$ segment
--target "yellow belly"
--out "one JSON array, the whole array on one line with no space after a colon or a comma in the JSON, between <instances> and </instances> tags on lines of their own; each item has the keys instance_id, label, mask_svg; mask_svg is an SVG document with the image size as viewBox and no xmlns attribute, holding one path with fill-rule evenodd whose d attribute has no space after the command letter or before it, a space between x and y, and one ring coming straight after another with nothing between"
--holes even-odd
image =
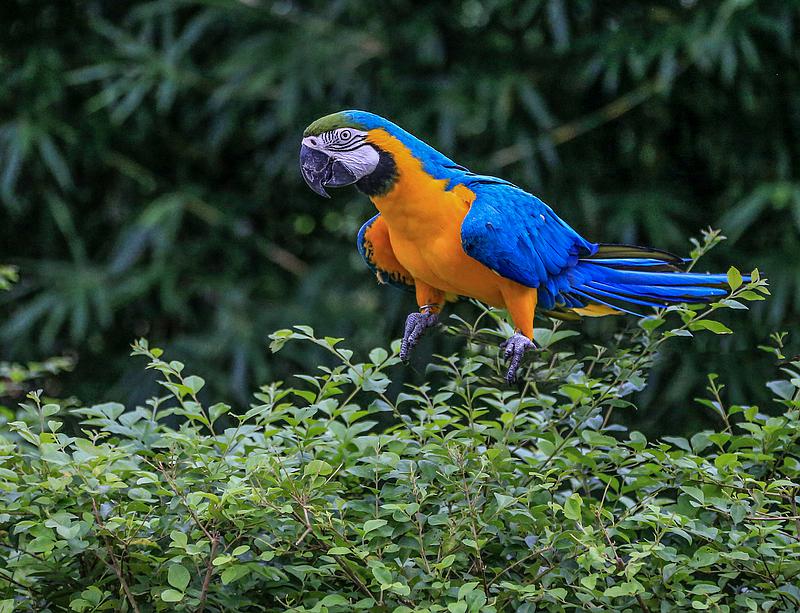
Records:
<instances>
[{"instance_id":1,"label":"yellow belly","mask_svg":"<svg viewBox=\"0 0 800 613\"><path fill-rule=\"evenodd\" d=\"M493 306L504 307L503 290L506 286L519 284L501 277L465 253L461 244L461 224L475 195L462 185L448 191L444 180L434 180L423 170L420 162L410 154L404 146L381 130L370 132L370 140L393 153L399 176L394 188L386 195L373 197L372 201L380 212L388 229L393 249L398 261L417 279L446 292L476 298Z\"/></svg>"},{"instance_id":2,"label":"yellow belly","mask_svg":"<svg viewBox=\"0 0 800 613\"><path fill-rule=\"evenodd\" d=\"M476 298L494 306L504 306L499 285L504 280L489 269L464 253L460 238L460 222L463 218L463 214L450 222L436 225L436 234L429 232L429 226L401 223L395 228L391 222L387 221L393 248L398 259L414 277L434 287L449 293Z\"/></svg>"}]
</instances>

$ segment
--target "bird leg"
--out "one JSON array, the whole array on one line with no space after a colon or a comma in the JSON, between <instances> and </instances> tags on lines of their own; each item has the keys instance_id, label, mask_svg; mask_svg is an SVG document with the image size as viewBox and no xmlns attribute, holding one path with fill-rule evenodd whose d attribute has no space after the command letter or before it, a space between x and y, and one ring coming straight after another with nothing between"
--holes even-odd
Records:
<instances>
[{"instance_id":1,"label":"bird leg","mask_svg":"<svg viewBox=\"0 0 800 613\"><path fill-rule=\"evenodd\" d=\"M509 384L515 382L518 369L524 355L529 350L535 348L533 341L533 326L534 314L537 304L538 294L536 289L527 287L512 282L501 289L505 305L515 326L515 333L499 346L504 353L504 358L510 364L505 378Z\"/></svg>"},{"instance_id":2,"label":"bird leg","mask_svg":"<svg viewBox=\"0 0 800 613\"><path fill-rule=\"evenodd\" d=\"M400 360L407 361L410 353L427 328L434 326L438 321L438 305L423 305L418 312L413 312L408 315L405 326L404 333L401 343L400 356Z\"/></svg>"},{"instance_id":3,"label":"bird leg","mask_svg":"<svg viewBox=\"0 0 800 613\"><path fill-rule=\"evenodd\" d=\"M419 279L415 279L415 290L417 303L419 307L419 312L415 312L408 315L401 344L400 356L401 360L406 361L411 351L426 330L438 323L438 315L444 305L445 299L444 292L425 283Z\"/></svg>"},{"instance_id":4,"label":"bird leg","mask_svg":"<svg viewBox=\"0 0 800 613\"><path fill-rule=\"evenodd\" d=\"M530 350L536 348L535 343L526 336L518 331L514 331L516 332L499 346L504 353L504 358L509 364L505 380L510 384L515 382L518 369L525 353Z\"/></svg>"}]
</instances>

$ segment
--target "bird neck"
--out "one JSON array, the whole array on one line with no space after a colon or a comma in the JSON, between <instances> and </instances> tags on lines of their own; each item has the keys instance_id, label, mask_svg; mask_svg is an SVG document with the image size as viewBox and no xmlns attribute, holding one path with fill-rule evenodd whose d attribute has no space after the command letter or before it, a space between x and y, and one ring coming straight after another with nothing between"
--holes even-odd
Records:
<instances>
[{"instance_id":1,"label":"bird neck","mask_svg":"<svg viewBox=\"0 0 800 613\"><path fill-rule=\"evenodd\" d=\"M369 174L365 176L355 183L357 189L371 198L384 195L391 191L395 184L398 178L398 168L393 156L388 152L381 148L373 145L378 150L379 156L379 160L375 169Z\"/></svg>"}]
</instances>

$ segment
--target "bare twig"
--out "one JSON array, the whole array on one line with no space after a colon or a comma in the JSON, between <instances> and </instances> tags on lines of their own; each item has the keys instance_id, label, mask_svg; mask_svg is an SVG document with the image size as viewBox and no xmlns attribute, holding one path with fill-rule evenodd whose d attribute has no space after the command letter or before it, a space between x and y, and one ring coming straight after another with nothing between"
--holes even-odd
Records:
<instances>
[{"instance_id":1,"label":"bare twig","mask_svg":"<svg viewBox=\"0 0 800 613\"><path fill-rule=\"evenodd\" d=\"M99 535L103 541L111 563L101 557L100 559L114 571L117 577L131 607L135 613L141 612L124 576L121 566L113 551L113 547L105 536ZM100 515L95 499L92 498L93 513L98 526L102 530L106 529L104 523Z\"/></svg>"},{"instance_id":2,"label":"bare twig","mask_svg":"<svg viewBox=\"0 0 800 613\"><path fill-rule=\"evenodd\" d=\"M473 498L470 496L465 469L465 463L463 458L459 456L459 465L460 463L463 490L469 511L469 517L471 533L476 547L478 547L479 535L475 519L477 511ZM476 567L481 576L485 593L489 595L489 584L487 578L485 565L480 550L475 551L475 559Z\"/></svg>"},{"instance_id":3,"label":"bare twig","mask_svg":"<svg viewBox=\"0 0 800 613\"><path fill-rule=\"evenodd\" d=\"M268 259L285 270L297 276L301 276L308 271L309 265L298 257L284 248L270 241L257 241L257 249Z\"/></svg>"},{"instance_id":4,"label":"bare twig","mask_svg":"<svg viewBox=\"0 0 800 613\"><path fill-rule=\"evenodd\" d=\"M6 575L4 570L0 570L0 580L13 584L25 590L31 595L32 591L30 587L23 584L15 580L12 576Z\"/></svg>"},{"instance_id":5,"label":"bare twig","mask_svg":"<svg viewBox=\"0 0 800 613\"><path fill-rule=\"evenodd\" d=\"M489 582L492 586L500 577L509 572L514 568L522 564L535 557L541 557L544 564L548 564L548 570L551 566L546 558L544 558L544 553L554 550L552 546L548 546L536 550L525 556L518 559L498 572Z\"/></svg>"},{"instance_id":6,"label":"bare twig","mask_svg":"<svg viewBox=\"0 0 800 613\"><path fill-rule=\"evenodd\" d=\"M201 530L210 541L213 541L213 536L209 530L199 518L192 507L188 503L183 492L180 489L172 476L168 472L163 464L160 460L155 465L146 459L143 460L151 465L161 473L173 491L181 500L184 506L188 511L192 517L194 522Z\"/></svg>"},{"instance_id":7,"label":"bare twig","mask_svg":"<svg viewBox=\"0 0 800 613\"><path fill-rule=\"evenodd\" d=\"M612 552L614 557L614 561L617 571L621 573L625 568L625 562L620 556L612 539L605 525L602 520L599 509L596 511L596 517L599 525ZM635 597L641 609L645 613L652 613L640 594L636 594Z\"/></svg>"},{"instance_id":8,"label":"bare twig","mask_svg":"<svg viewBox=\"0 0 800 613\"><path fill-rule=\"evenodd\" d=\"M307 507L303 504L304 522L305 526L305 530L297 540L295 543L295 546L299 546L303 541L312 531L312 527L309 516Z\"/></svg>"},{"instance_id":9,"label":"bare twig","mask_svg":"<svg viewBox=\"0 0 800 613\"><path fill-rule=\"evenodd\" d=\"M800 521L800 515L793 515L789 516L758 516L748 517L747 520L752 521L789 521L793 520L796 521Z\"/></svg>"},{"instance_id":10,"label":"bare twig","mask_svg":"<svg viewBox=\"0 0 800 613\"><path fill-rule=\"evenodd\" d=\"M205 574L199 598L199 605L196 613L203 613L206 602L211 579L214 569L213 562L215 558L220 540L220 536L218 532L216 532L211 535L211 549L208 560Z\"/></svg>"}]
</instances>

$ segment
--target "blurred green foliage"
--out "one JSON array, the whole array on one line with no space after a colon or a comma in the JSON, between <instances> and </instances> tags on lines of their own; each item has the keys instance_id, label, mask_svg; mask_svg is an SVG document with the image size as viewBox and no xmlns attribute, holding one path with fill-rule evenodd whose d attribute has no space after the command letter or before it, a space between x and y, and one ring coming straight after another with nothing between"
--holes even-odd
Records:
<instances>
[{"instance_id":1,"label":"blurred green foliage","mask_svg":"<svg viewBox=\"0 0 800 613\"><path fill-rule=\"evenodd\" d=\"M397 0L388 3L228 0L132 2L8 0L0 10L6 30L0 48L0 258L20 267L21 282L0 297L0 359L23 361L58 353L78 357L69 388L84 398L149 394L124 358L132 339L145 334L192 363L214 389L245 403L250 385L291 374L320 356L300 349L279 363L266 356L266 335L277 328L302 321L364 349L398 335L411 299L375 285L353 249L354 235L371 208L354 190L324 203L307 190L297 172L296 154L302 128L320 115L344 108L365 108L389 117L473 170L503 176L537 193L589 239L647 244L686 253L689 237L711 223L731 238L704 263L710 268L761 268L772 281L773 298L756 309L749 330L732 338L693 341L691 354L677 342L667 351L648 394L660 396L659 410L641 415L643 429L662 427L703 387L703 371L723 372L734 394L765 398L747 357L751 346L766 339L769 330L796 325L800 311L800 183L797 170L800 129L800 77L796 36L800 4L793 0L664 1L603 3L596 0L474 0L426 3ZM602 345L613 329L632 323L608 320L584 324L580 331ZM444 351L447 341L434 337L425 347Z\"/></svg>"}]
</instances>

